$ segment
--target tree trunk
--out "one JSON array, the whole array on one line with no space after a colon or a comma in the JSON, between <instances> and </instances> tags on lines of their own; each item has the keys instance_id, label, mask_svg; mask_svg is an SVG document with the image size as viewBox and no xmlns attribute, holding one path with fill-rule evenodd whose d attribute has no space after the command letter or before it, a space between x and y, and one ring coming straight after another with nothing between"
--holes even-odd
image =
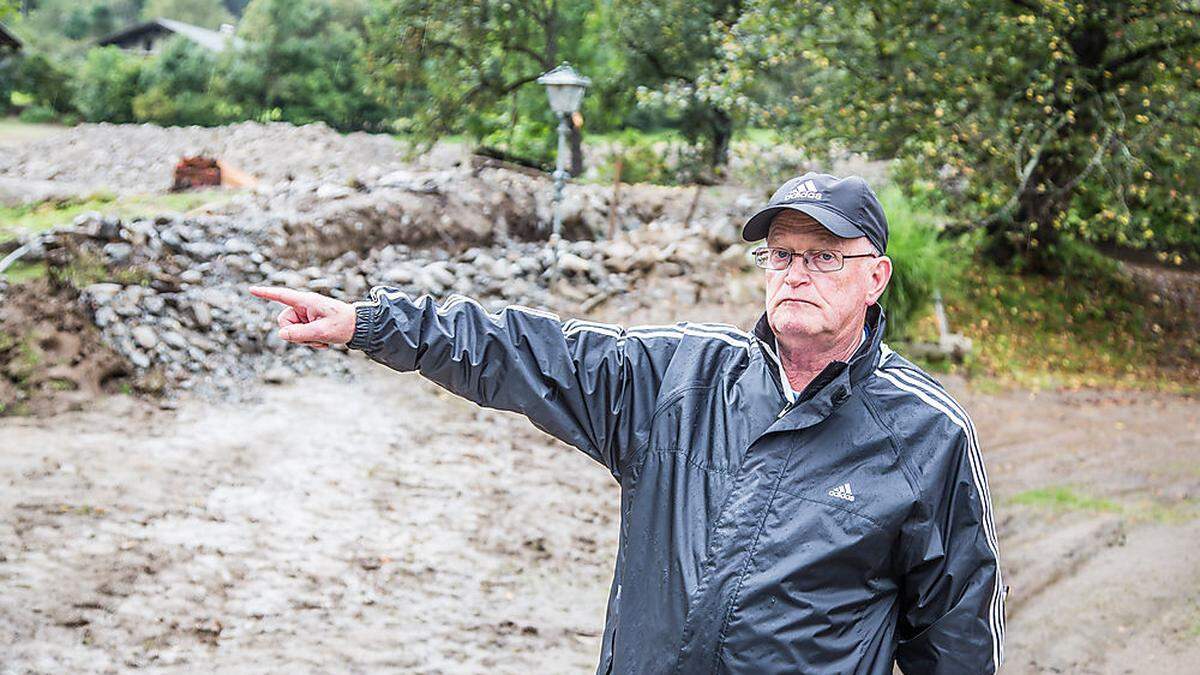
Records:
<instances>
[{"instance_id":1,"label":"tree trunk","mask_svg":"<svg viewBox=\"0 0 1200 675\"><path fill-rule=\"evenodd\" d=\"M568 142L570 150L570 160L568 166L568 170L573 177L577 177L581 175L584 169L584 165L582 151L582 134L581 130L575 123L573 116L568 116L567 120L569 128L568 137Z\"/></svg>"},{"instance_id":2,"label":"tree trunk","mask_svg":"<svg viewBox=\"0 0 1200 675\"><path fill-rule=\"evenodd\" d=\"M988 225L985 255L998 264L1007 265L1019 258L1028 263L1032 271L1049 274L1057 272L1055 247L1061 242L1060 231L1053 226L1067 209L1070 201L1070 195L1055 195L1051 192L1082 170L1076 158L1057 153L1050 153L1043 156L1018 199L1018 206L1009 218L999 220ZM1052 186L1048 192L1037 192L1038 184Z\"/></svg>"},{"instance_id":3,"label":"tree trunk","mask_svg":"<svg viewBox=\"0 0 1200 675\"><path fill-rule=\"evenodd\" d=\"M728 164L729 145L731 140L733 128L732 120L728 114L720 110L714 110L711 115L710 130L709 167L716 169L722 168Z\"/></svg>"}]
</instances>

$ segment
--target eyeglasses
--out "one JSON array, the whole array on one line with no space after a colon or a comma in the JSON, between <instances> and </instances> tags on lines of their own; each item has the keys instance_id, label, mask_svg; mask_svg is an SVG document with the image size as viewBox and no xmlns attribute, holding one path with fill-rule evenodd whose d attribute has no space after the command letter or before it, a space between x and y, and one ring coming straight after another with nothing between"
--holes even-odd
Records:
<instances>
[{"instance_id":1,"label":"eyeglasses","mask_svg":"<svg viewBox=\"0 0 1200 675\"><path fill-rule=\"evenodd\" d=\"M752 254L755 264L760 268L777 271L787 270L797 255L802 258L806 269L816 272L835 272L844 268L844 259L868 257L880 257L875 253L846 255L837 250L812 250L797 252L784 248L768 247L764 247L753 250Z\"/></svg>"}]
</instances>

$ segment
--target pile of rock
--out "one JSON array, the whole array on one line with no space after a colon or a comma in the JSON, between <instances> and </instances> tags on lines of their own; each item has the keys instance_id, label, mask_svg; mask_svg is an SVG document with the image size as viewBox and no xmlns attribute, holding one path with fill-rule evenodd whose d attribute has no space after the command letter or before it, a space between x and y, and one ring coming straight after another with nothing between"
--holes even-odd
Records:
<instances>
[{"instance_id":1,"label":"pile of rock","mask_svg":"<svg viewBox=\"0 0 1200 675\"><path fill-rule=\"evenodd\" d=\"M222 206L220 213L276 224L286 241L280 252L297 259L325 262L351 249L362 255L386 243L461 249L467 246L511 240L545 241L553 214L552 183L548 176L485 166L426 171L396 170L368 183L298 180L263 186ZM735 230L758 202L752 193L734 187L686 188L645 185L624 186L618 195L611 186L592 184L568 184L559 207L566 239L596 239L606 236L610 229L618 233L658 227L672 229L696 227Z\"/></svg>"},{"instance_id":2,"label":"pile of rock","mask_svg":"<svg viewBox=\"0 0 1200 675\"><path fill-rule=\"evenodd\" d=\"M697 219L686 229L659 210L631 199L630 212L647 207L657 218L612 240L562 240L553 248L544 241L514 239L495 227L476 238L482 243L430 246L406 243L404 227L380 231L378 240L356 235L354 226L313 226L311 235L324 246L313 248L288 213L301 213L278 205L298 195L264 193L256 196L277 209L248 207L239 213L188 217L181 215L123 221L97 213L86 214L38 239L28 258L42 258L80 285L80 307L102 331L103 339L139 373L160 372L167 387L228 390L236 381L256 378L281 379L291 372L335 373L343 369L346 360L282 343L277 337L274 316L280 308L248 296L247 286L265 284L311 290L350 301L364 297L371 286L384 285L439 299L456 292L476 299L493 311L512 303L548 308L568 314L586 313L601 302L636 288L647 275L692 277L701 285L718 267L746 265L745 247L727 216L707 221ZM502 196L486 198L488 184L522 185L510 176L474 177L482 183L457 192L460 201L447 203L465 212L484 202L540 205L538 198L511 187ZM413 184L398 188L394 182L353 193L380 203L393 198L398 222L420 227L398 195L413 195ZM438 175L412 178L437 188L421 194L448 196L448 184L464 185L470 177ZM340 254L328 257L336 249L337 233L347 232ZM331 197L327 188L324 203L352 199L352 195ZM574 196L584 202L594 196L584 191Z\"/></svg>"},{"instance_id":3,"label":"pile of rock","mask_svg":"<svg viewBox=\"0 0 1200 675\"><path fill-rule=\"evenodd\" d=\"M164 192L171 187L173 166L181 157L200 154L222 160L268 183L299 177L344 181L373 172L377 174L412 164L405 156L406 148L388 135L359 133L341 134L321 123L298 126L286 123L244 122L220 127L163 127L147 124L82 124L33 142L7 147L0 155L0 176L28 181L47 181L72 186L82 194L93 190L120 193Z\"/></svg>"}]
</instances>

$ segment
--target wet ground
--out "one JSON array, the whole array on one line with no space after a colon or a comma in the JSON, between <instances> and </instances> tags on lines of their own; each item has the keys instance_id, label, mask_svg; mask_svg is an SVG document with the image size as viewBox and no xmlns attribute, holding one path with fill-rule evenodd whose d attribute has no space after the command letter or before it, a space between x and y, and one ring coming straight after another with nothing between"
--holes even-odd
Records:
<instances>
[{"instance_id":1,"label":"wet ground","mask_svg":"<svg viewBox=\"0 0 1200 675\"><path fill-rule=\"evenodd\" d=\"M400 375L363 361L356 380L304 379L260 390L250 403L218 404L192 399L169 411L123 396L109 397L90 410L42 418L0 418L0 672L265 672L582 673L594 670L616 543L617 488L602 466L539 432L521 417L480 409L413 375ZM1003 565L1010 585L1006 673L1197 673L1200 656L1200 401L1148 394L978 392L949 380L978 426L996 504Z\"/></svg>"}]
</instances>

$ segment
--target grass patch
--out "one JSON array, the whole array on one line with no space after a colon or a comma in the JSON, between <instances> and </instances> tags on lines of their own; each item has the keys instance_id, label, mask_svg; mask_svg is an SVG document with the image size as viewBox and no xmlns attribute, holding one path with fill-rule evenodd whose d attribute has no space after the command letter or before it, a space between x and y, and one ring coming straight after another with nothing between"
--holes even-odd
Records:
<instances>
[{"instance_id":1,"label":"grass patch","mask_svg":"<svg viewBox=\"0 0 1200 675\"><path fill-rule=\"evenodd\" d=\"M0 207L0 241L16 238L22 234L45 231L57 225L68 223L80 214L90 211L97 211L121 217L150 217L169 212L185 212L202 206L222 203L231 199L238 193L234 191L215 189L201 191L117 197L113 195L100 193L82 199L65 201L51 200L32 205L13 207Z\"/></svg>"},{"instance_id":2,"label":"grass patch","mask_svg":"<svg viewBox=\"0 0 1200 675\"><path fill-rule=\"evenodd\" d=\"M1079 492L1067 485L1028 490L1015 495L1008 500L1012 504L1025 505L1060 512L1073 512L1082 511L1100 513L1116 513L1137 521L1146 521L1158 523L1178 524L1190 521L1200 516L1200 504L1196 500L1188 499L1167 503L1151 499L1118 502L1110 499L1093 497Z\"/></svg>"},{"instance_id":3,"label":"grass patch","mask_svg":"<svg viewBox=\"0 0 1200 675\"><path fill-rule=\"evenodd\" d=\"M893 274L881 302L888 312L887 339L901 338L910 333L910 324L921 319L931 308L935 292L947 287L962 277L964 267L963 258L958 248L939 237L940 222L945 218L926 209L919 208L906 198L898 187L886 186L878 195L889 221L888 256L893 260Z\"/></svg>"},{"instance_id":4,"label":"grass patch","mask_svg":"<svg viewBox=\"0 0 1200 675\"><path fill-rule=\"evenodd\" d=\"M1058 511L1073 511L1122 512L1122 507L1114 501L1086 496L1079 493L1068 487L1060 486L1056 487L1034 489L1017 494L1010 499L1011 503L1051 509Z\"/></svg>"},{"instance_id":5,"label":"grass patch","mask_svg":"<svg viewBox=\"0 0 1200 675\"><path fill-rule=\"evenodd\" d=\"M136 267L109 269L97 255L81 253L67 266L60 268L56 268L50 272L59 280L81 290L89 285L102 282L113 282L123 285L147 285L152 278L146 271Z\"/></svg>"},{"instance_id":6,"label":"grass patch","mask_svg":"<svg viewBox=\"0 0 1200 675\"><path fill-rule=\"evenodd\" d=\"M1017 276L992 264L982 263L967 269L957 284L946 291L946 310L951 328L973 339L974 350L964 368L968 374L999 377L1020 385L1035 388L1086 387L1146 388L1181 392L1198 390L1195 382L1172 380L1172 371L1159 366L1159 356L1170 337L1152 329L1158 324L1150 314L1154 310L1130 282L1111 270L1095 268L1081 274L1065 274L1059 277Z\"/></svg>"},{"instance_id":7,"label":"grass patch","mask_svg":"<svg viewBox=\"0 0 1200 675\"><path fill-rule=\"evenodd\" d=\"M47 267L45 263L41 261L32 263L19 261L14 263L0 275L11 284L17 284L45 277L47 273Z\"/></svg>"}]
</instances>

